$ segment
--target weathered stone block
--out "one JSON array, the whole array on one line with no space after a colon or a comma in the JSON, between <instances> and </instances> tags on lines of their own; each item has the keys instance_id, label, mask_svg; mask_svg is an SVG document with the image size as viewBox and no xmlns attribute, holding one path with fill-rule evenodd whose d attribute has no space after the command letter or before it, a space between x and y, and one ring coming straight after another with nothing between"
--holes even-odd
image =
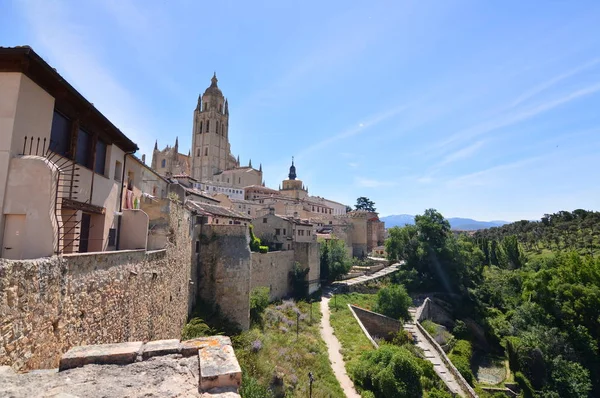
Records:
<instances>
[{"instance_id":1,"label":"weathered stone block","mask_svg":"<svg viewBox=\"0 0 600 398\"><path fill-rule=\"evenodd\" d=\"M145 344L143 350L142 356L144 360L145 360L151 357L172 354L176 354L180 352L180 343L178 339L171 339L165 340L152 341Z\"/></svg>"},{"instance_id":2,"label":"weathered stone block","mask_svg":"<svg viewBox=\"0 0 600 398\"><path fill-rule=\"evenodd\" d=\"M225 336L212 336L208 337L201 337L181 342L181 354L186 357L191 356L197 355L199 350L203 348L210 347L216 347L224 345L231 345L231 341L229 337Z\"/></svg>"},{"instance_id":3,"label":"weathered stone block","mask_svg":"<svg viewBox=\"0 0 600 398\"><path fill-rule=\"evenodd\" d=\"M214 388L227 387L234 387L238 388L241 384L241 379L242 375L240 367L231 345L217 346L219 347L211 346L205 347L199 351L200 375L200 379L199 388L200 392L208 391Z\"/></svg>"},{"instance_id":4,"label":"weathered stone block","mask_svg":"<svg viewBox=\"0 0 600 398\"><path fill-rule=\"evenodd\" d=\"M129 342L125 343L82 346L73 347L61 357L59 365L59 371L61 371L90 364L116 364L120 365L132 363L134 362L143 344L142 342Z\"/></svg>"}]
</instances>

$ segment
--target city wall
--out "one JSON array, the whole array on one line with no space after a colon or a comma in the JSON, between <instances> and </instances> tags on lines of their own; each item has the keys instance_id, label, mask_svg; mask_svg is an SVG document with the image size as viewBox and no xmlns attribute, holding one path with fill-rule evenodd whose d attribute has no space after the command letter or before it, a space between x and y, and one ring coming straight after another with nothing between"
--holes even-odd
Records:
<instances>
[{"instance_id":1,"label":"city wall","mask_svg":"<svg viewBox=\"0 0 600 398\"><path fill-rule=\"evenodd\" d=\"M251 290L257 287L268 287L270 290L270 299L273 300L281 299L290 295L291 291L290 278L290 272L292 271L294 262L294 251L282 251L263 253L251 253L252 258L251 281Z\"/></svg>"},{"instance_id":2,"label":"city wall","mask_svg":"<svg viewBox=\"0 0 600 398\"><path fill-rule=\"evenodd\" d=\"M170 207L169 221L171 226L166 249L157 251L131 250L68 255L30 260L0 260L0 365L10 365L17 370L57 367L60 356L71 347L80 345L178 338L190 310L189 298L196 295L194 285L190 284L191 267L190 222L189 213L173 203Z\"/></svg>"}]
</instances>

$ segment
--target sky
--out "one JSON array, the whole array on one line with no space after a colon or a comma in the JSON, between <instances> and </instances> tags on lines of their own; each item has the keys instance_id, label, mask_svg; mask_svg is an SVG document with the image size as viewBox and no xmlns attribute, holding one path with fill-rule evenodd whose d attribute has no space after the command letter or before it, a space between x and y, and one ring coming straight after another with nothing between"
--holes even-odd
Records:
<instances>
[{"instance_id":1,"label":"sky","mask_svg":"<svg viewBox=\"0 0 600 398\"><path fill-rule=\"evenodd\" d=\"M306 1L88 0L0 0L0 46L29 45L140 147L139 156L146 154L149 162L155 140L161 149L179 138L180 152L187 153L191 143L193 115L198 96L206 89L215 70L230 110L229 135L233 154L243 163L262 164L266 185L276 189L287 174L293 155L298 176L313 194L353 206L360 195L372 199L380 215L420 213L434 207L447 217L467 217L483 220L539 219L544 213L575 209L600 210L600 1L512 1L449 0L383 1Z\"/></svg>"}]
</instances>

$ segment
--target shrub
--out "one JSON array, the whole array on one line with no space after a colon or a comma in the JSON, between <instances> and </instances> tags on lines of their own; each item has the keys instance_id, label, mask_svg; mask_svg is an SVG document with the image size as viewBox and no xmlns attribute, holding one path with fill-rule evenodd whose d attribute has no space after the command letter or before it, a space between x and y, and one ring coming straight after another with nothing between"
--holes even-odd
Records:
<instances>
[{"instance_id":1,"label":"shrub","mask_svg":"<svg viewBox=\"0 0 600 398\"><path fill-rule=\"evenodd\" d=\"M466 340L457 340L453 348L452 353L452 354L465 357L466 359L470 361L472 356L472 347L470 342Z\"/></svg>"},{"instance_id":2,"label":"shrub","mask_svg":"<svg viewBox=\"0 0 600 398\"><path fill-rule=\"evenodd\" d=\"M239 392L242 398L269 398L273 397L273 395L268 388L260 384L258 380L248 375L248 371L242 371L242 383Z\"/></svg>"},{"instance_id":3,"label":"shrub","mask_svg":"<svg viewBox=\"0 0 600 398\"><path fill-rule=\"evenodd\" d=\"M261 241L259 238L254 235L253 229L253 225L251 223L249 226L250 243L249 241L250 250L254 252L258 252L260 251Z\"/></svg>"},{"instance_id":4,"label":"shrub","mask_svg":"<svg viewBox=\"0 0 600 398\"><path fill-rule=\"evenodd\" d=\"M523 394L523 398L532 398L535 396L533 388L529 380L520 372L516 372L514 377L516 382L518 383L521 389Z\"/></svg>"},{"instance_id":5,"label":"shrub","mask_svg":"<svg viewBox=\"0 0 600 398\"><path fill-rule=\"evenodd\" d=\"M453 334L456 338L461 339L468 337L468 330L466 325L464 321L460 320L457 320L452 331Z\"/></svg>"},{"instance_id":6,"label":"shrub","mask_svg":"<svg viewBox=\"0 0 600 398\"><path fill-rule=\"evenodd\" d=\"M189 340L197 337L210 336L216 334L214 330L205 323L203 319L196 317L190 320L182 329L182 340Z\"/></svg>"},{"instance_id":7,"label":"shrub","mask_svg":"<svg viewBox=\"0 0 600 398\"><path fill-rule=\"evenodd\" d=\"M437 388L434 388L430 390L428 394L428 398L451 398L454 396L453 395L445 391L436 389Z\"/></svg>"},{"instance_id":8,"label":"shrub","mask_svg":"<svg viewBox=\"0 0 600 398\"><path fill-rule=\"evenodd\" d=\"M258 251L261 253L267 253L269 251L269 247L267 246L260 245Z\"/></svg>"},{"instance_id":9,"label":"shrub","mask_svg":"<svg viewBox=\"0 0 600 398\"><path fill-rule=\"evenodd\" d=\"M250 298L250 316L253 321L259 321L263 312L267 307L269 303L269 287L257 287L251 291Z\"/></svg>"},{"instance_id":10,"label":"shrub","mask_svg":"<svg viewBox=\"0 0 600 398\"><path fill-rule=\"evenodd\" d=\"M410 319L410 315L408 309L412 303L412 300L402 285L392 285L382 288L377 294L377 301L374 307L374 311L396 319Z\"/></svg>"},{"instance_id":11,"label":"shrub","mask_svg":"<svg viewBox=\"0 0 600 398\"><path fill-rule=\"evenodd\" d=\"M402 347L390 345L383 345L377 350L364 353L361 357L360 361L353 370L353 375L356 382L359 386L365 390L371 390L376 397L421 397L423 392L421 381L423 374L418 358L416 358L408 351Z\"/></svg>"},{"instance_id":12,"label":"shrub","mask_svg":"<svg viewBox=\"0 0 600 398\"><path fill-rule=\"evenodd\" d=\"M290 273L290 277L294 296L297 300L304 299L308 296L309 287L308 285L307 276L309 272L309 267L303 269L298 262L295 262L292 269Z\"/></svg>"},{"instance_id":13,"label":"shrub","mask_svg":"<svg viewBox=\"0 0 600 398\"><path fill-rule=\"evenodd\" d=\"M375 398L375 396L373 392L369 390L366 390L361 393L361 398Z\"/></svg>"},{"instance_id":14,"label":"shrub","mask_svg":"<svg viewBox=\"0 0 600 398\"><path fill-rule=\"evenodd\" d=\"M466 357L450 354L449 358L458 371L471 386L474 386L474 380L475 378L471 370L469 361Z\"/></svg>"}]
</instances>

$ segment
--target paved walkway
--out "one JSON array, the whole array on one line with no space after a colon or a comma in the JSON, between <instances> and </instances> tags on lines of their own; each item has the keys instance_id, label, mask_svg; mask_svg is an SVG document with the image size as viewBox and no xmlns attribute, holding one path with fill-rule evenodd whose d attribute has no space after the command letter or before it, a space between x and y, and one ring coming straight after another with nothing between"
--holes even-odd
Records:
<instances>
[{"instance_id":1,"label":"paved walkway","mask_svg":"<svg viewBox=\"0 0 600 398\"><path fill-rule=\"evenodd\" d=\"M334 333L333 329L330 323L330 311L329 307L330 295L325 292L320 303L320 307L322 315L321 320L321 329L320 327L321 336L327 345L329 357L333 371L341 386L347 398L360 398L360 394L357 394L352 381L347 374L342 354L340 353L341 345Z\"/></svg>"},{"instance_id":2,"label":"paved walkway","mask_svg":"<svg viewBox=\"0 0 600 398\"><path fill-rule=\"evenodd\" d=\"M434 365L434 370L452 392L462 397L468 396L462 389L458 383L454 375L449 370L440 357L439 353L435 349L429 341L417 327L414 321L416 311L415 307L408 310L413 318L413 320L404 324L404 329L408 331L413 335L416 345L423 350L426 359Z\"/></svg>"},{"instance_id":3,"label":"paved walkway","mask_svg":"<svg viewBox=\"0 0 600 398\"><path fill-rule=\"evenodd\" d=\"M384 268L370 275L365 275L343 281L339 281L332 284L332 288L340 287L343 285L350 286L367 282L368 281L380 278L388 275L398 270L400 265L397 263L390 266Z\"/></svg>"}]
</instances>

